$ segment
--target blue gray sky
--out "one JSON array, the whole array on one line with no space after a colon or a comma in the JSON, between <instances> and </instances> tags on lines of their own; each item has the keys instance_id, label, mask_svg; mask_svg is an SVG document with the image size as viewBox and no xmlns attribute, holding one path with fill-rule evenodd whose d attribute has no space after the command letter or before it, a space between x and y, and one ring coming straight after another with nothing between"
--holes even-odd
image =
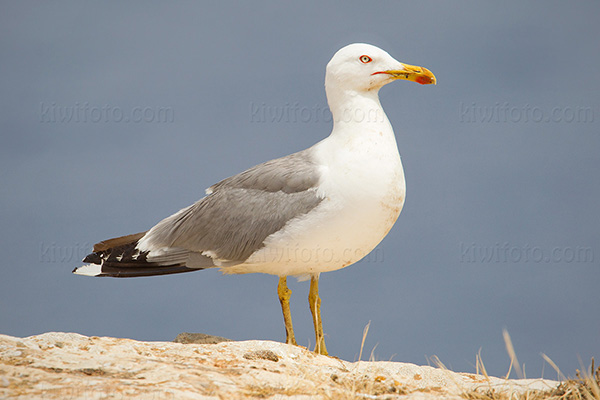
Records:
<instances>
[{"instance_id":1,"label":"blue gray sky","mask_svg":"<svg viewBox=\"0 0 600 400\"><path fill-rule=\"evenodd\" d=\"M326 64L337 49L355 41L380 46L400 61L427 67L437 75L437 87L398 81L382 89L380 99L395 129L407 180L407 202L395 227L370 257L348 268L321 275L322 314L330 353L346 360L357 360L364 326L371 322L364 350L378 359L426 364L434 354L455 371L473 371L478 350L490 374L505 375L510 363L501 334L507 328L528 377L557 377L539 353L547 354L568 375L600 353L600 175L600 46L600 3L594 1L420 2L395 1L294 3L264 2L257 4L181 2L1 2L0 49L0 333L25 337L53 330L151 340L172 340L179 332L200 332L237 339L284 340L285 335L276 290L277 277L266 275L224 276L215 270L172 276L123 280L80 277L70 274L95 241L142 231L203 196L205 187L254 165L307 147L327 136L331 128L323 84ZM314 345L306 282L290 283L296 336L302 345Z\"/></svg>"}]
</instances>

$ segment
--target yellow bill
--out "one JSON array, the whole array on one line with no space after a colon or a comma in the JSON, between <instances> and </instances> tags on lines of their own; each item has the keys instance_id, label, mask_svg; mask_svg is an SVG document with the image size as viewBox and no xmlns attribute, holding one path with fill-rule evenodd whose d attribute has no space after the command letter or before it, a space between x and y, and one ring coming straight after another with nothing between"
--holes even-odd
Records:
<instances>
[{"instance_id":1,"label":"yellow bill","mask_svg":"<svg viewBox=\"0 0 600 400\"><path fill-rule=\"evenodd\" d=\"M398 70L390 70L377 72L372 75L379 74L387 74L393 77L393 79L399 79L411 81L416 82L420 84L436 84L436 78L432 72L427 69L423 67L410 65L402 63L404 69Z\"/></svg>"}]
</instances>

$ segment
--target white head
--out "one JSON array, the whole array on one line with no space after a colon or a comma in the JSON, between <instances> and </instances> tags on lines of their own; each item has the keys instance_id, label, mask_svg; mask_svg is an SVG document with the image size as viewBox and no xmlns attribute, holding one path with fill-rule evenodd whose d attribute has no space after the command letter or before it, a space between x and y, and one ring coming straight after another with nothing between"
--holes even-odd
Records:
<instances>
[{"instance_id":1,"label":"white head","mask_svg":"<svg viewBox=\"0 0 600 400\"><path fill-rule=\"evenodd\" d=\"M337 52L327 65L325 85L328 92L332 90L337 90L357 92L367 92L372 91L376 93L383 85L398 79L413 81L422 84L436 84L436 77L428 69L402 63L396 60L383 50L370 44L356 43L344 47Z\"/></svg>"}]
</instances>

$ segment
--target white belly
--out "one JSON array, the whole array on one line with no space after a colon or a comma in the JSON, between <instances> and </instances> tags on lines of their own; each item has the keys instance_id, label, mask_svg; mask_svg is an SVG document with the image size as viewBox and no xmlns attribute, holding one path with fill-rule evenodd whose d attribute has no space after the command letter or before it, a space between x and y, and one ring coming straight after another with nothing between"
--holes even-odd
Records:
<instances>
[{"instance_id":1,"label":"white belly","mask_svg":"<svg viewBox=\"0 0 600 400\"><path fill-rule=\"evenodd\" d=\"M330 137L316 146L317 156L322 155L321 170L323 178L318 191L324 198L318 207L309 213L290 221L282 230L268 237L264 246L241 265L224 268L224 273L239 273L262 272L281 276L314 274L343 268L360 260L373 250L387 234L397 219L404 203L405 191L404 175L394 137L393 133L368 139L363 136L341 143L339 138Z\"/></svg>"}]
</instances>

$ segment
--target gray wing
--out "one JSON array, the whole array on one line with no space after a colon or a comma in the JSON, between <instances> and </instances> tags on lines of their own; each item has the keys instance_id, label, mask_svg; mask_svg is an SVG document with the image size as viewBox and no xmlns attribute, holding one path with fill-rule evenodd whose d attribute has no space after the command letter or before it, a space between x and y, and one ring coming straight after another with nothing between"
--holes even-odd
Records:
<instances>
[{"instance_id":1,"label":"gray wing","mask_svg":"<svg viewBox=\"0 0 600 400\"><path fill-rule=\"evenodd\" d=\"M158 249L166 247L181 249L208 254L214 259L225 261L228 265L242 262L263 246L264 239L283 228L288 221L311 211L322 201L316 191L320 178L318 167L314 162L311 155L311 148L301 152L263 163L211 186L207 191L208 195L194 204L163 220L150 230L140 242L145 249Z\"/></svg>"},{"instance_id":2,"label":"gray wing","mask_svg":"<svg viewBox=\"0 0 600 400\"><path fill-rule=\"evenodd\" d=\"M269 192L300 193L314 188L318 185L320 178L317 165L314 162L311 155L313 149L311 148L280 158L263 163L249 169L239 174L228 178L210 187L207 192L211 193L224 188L238 188L258 190Z\"/></svg>"}]
</instances>

